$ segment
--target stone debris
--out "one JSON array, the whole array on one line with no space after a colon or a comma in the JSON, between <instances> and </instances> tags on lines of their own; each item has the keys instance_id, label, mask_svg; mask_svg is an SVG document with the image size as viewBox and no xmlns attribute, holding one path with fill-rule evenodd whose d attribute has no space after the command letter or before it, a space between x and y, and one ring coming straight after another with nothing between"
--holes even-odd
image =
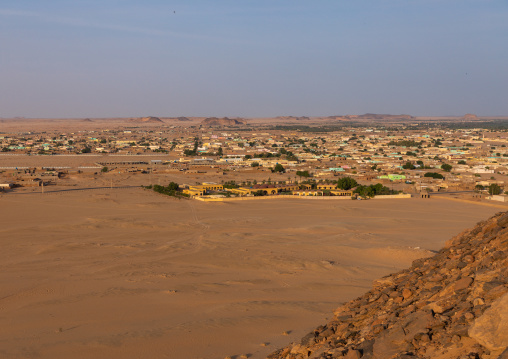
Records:
<instances>
[{"instance_id":1,"label":"stone debris","mask_svg":"<svg viewBox=\"0 0 508 359\"><path fill-rule=\"evenodd\" d=\"M410 268L374 281L372 290L336 309L330 322L315 329L299 341L269 355L266 359L330 359L334 358L363 359L449 359L508 359L508 212L503 212L452 238L435 256L414 261Z\"/></svg>"}]
</instances>

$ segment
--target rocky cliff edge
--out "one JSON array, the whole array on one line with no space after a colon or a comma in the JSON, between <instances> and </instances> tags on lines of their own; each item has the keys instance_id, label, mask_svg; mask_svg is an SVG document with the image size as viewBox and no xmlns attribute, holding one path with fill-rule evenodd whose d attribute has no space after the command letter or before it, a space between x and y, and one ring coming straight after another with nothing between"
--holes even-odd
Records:
<instances>
[{"instance_id":1,"label":"rocky cliff edge","mask_svg":"<svg viewBox=\"0 0 508 359\"><path fill-rule=\"evenodd\" d=\"M414 261L410 268L374 281L373 289L362 296L341 306L335 311L333 320L315 329L299 341L269 355L268 359L327 359L331 358L364 359L414 359L418 358L447 359L508 359L508 212L503 212L485 221L451 239L435 256Z\"/></svg>"}]
</instances>

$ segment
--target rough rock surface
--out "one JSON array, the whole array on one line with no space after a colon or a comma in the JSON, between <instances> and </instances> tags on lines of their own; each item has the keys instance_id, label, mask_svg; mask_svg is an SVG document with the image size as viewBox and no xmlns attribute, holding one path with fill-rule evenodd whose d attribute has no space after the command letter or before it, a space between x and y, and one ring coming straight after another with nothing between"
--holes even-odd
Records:
<instances>
[{"instance_id":1,"label":"rough rock surface","mask_svg":"<svg viewBox=\"0 0 508 359\"><path fill-rule=\"evenodd\" d=\"M246 124L246 121L238 119L231 119L226 117L222 118L221 118L212 117L204 119L201 123L202 125L213 126L228 126L241 125Z\"/></svg>"},{"instance_id":2,"label":"rough rock surface","mask_svg":"<svg viewBox=\"0 0 508 359\"><path fill-rule=\"evenodd\" d=\"M478 119L477 115L473 114L467 114L463 116L462 119L466 121L477 121Z\"/></svg>"},{"instance_id":3,"label":"rough rock surface","mask_svg":"<svg viewBox=\"0 0 508 359\"><path fill-rule=\"evenodd\" d=\"M484 314L476 320L468 332L471 337L475 339L490 350L496 350L503 349L508 347L508 293L494 302L490 308L486 310Z\"/></svg>"},{"instance_id":4,"label":"rough rock surface","mask_svg":"<svg viewBox=\"0 0 508 359\"><path fill-rule=\"evenodd\" d=\"M150 117L147 117L131 119L130 122L145 123L163 123L163 122L160 118L152 116L148 116Z\"/></svg>"},{"instance_id":5,"label":"rough rock surface","mask_svg":"<svg viewBox=\"0 0 508 359\"><path fill-rule=\"evenodd\" d=\"M508 359L508 212L503 212L451 239L435 256L414 261L411 268L374 281L373 289L362 296L341 306L335 311L333 320L313 330L298 343L294 343L269 355L268 359L320 359L343 358L384 359L420 358L447 359Z\"/></svg>"}]
</instances>

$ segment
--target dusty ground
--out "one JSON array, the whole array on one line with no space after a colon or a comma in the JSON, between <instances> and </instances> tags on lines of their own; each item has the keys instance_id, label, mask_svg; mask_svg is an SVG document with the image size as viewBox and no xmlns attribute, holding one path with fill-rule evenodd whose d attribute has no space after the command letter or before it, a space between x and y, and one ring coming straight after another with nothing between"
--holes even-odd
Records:
<instances>
[{"instance_id":1,"label":"dusty ground","mask_svg":"<svg viewBox=\"0 0 508 359\"><path fill-rule=\"evenodd\" d=\"M295 200L252 201L228 203L206 203L174 199L139 189L1 195L0 260L0 358L222 358L226 356L258 358L302 336L325 320L338 305L365 292L373 279L410 265L411 261L441 247L447 239L469 226L498 212L499 208L438 199L422 200L337 201Z\"/></svg>"}]
</instances>

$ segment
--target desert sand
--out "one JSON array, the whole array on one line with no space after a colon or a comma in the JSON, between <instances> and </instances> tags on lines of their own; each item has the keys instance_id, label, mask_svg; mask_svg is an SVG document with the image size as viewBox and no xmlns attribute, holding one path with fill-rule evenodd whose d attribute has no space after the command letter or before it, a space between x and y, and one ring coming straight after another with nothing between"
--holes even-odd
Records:
<instances>
[{"instance_id":1,"label":"desert sand","mask_svg":"<svg viewBox=\"0 0 508 359\"><path fill-rule=\"evenodd\" d=\"M0 284L0 358L211 358L237 357L260 358L302 336L328 318L338 305L360 295L370 288L373 279L409 266L414 259L430 255L452 236L499 211L499 208L438 199L359 201L279 200L212 203L173 199L141 188L66 192L10 194L0 195L1 221Z\"/></svg>"}]
</instances>

